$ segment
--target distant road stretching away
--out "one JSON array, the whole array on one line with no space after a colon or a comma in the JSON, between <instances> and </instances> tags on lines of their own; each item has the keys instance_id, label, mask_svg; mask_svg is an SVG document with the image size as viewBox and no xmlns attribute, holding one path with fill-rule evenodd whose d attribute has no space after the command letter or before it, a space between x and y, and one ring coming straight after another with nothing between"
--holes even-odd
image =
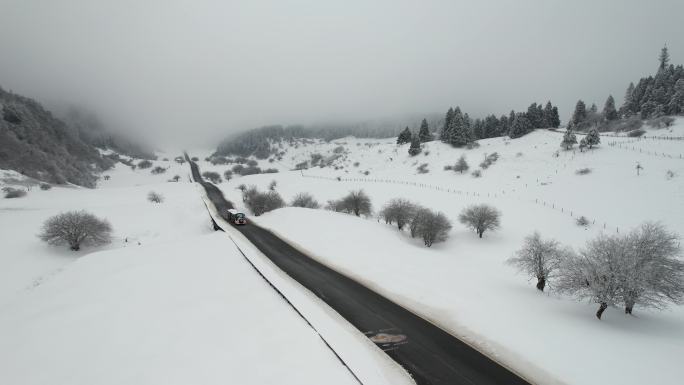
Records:
<instances>
[{"instance_id":1,"label":"distant road stretching away","mask_svg":"<svg viewBox=\"0 0 684 385\"><path fill-rule=\"evenodd\" d=\"M529 384L525 380L453 336L400 306L351 279L310 258L270 232L252 223L234 228L239 231L278 267L325 302L359 330L369 336L380 347L393 359L405 368L419 385L500 384ZM194 179L203 185L208 196L222 216L234 205L225 199L220 189L202 179L198 166L188 158Z\"/></svg>"}]
</instances>

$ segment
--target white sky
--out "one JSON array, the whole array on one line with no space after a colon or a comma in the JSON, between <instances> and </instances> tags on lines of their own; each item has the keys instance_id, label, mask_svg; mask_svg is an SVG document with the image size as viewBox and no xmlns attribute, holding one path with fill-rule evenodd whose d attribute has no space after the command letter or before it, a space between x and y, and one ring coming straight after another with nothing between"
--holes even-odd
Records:
<instances>
[{"instance_id":1,"label":"white sky","mask_svg":"<svg viewBox=\"0 0 684 385\"><path fill-rule=\"evenodd\" d=\"M228 132L273 123L287 124L342 120L350 121L407 114L441 112L456 104L475 116L491 112L498 114L550 99L559 106L565 121L578 97L601 106L610 92L620 104L627 84L655 71L660 48L667 42L674 63L684 63L684 0L631 0L574 1L560 0L440 1L362 0L330 1L316 0L182 1L162 0L0 0L0 86L42 101L52 108L75 103L87 106L123 128L185 141L220 136Z\"/></svg>"}]
</instances>

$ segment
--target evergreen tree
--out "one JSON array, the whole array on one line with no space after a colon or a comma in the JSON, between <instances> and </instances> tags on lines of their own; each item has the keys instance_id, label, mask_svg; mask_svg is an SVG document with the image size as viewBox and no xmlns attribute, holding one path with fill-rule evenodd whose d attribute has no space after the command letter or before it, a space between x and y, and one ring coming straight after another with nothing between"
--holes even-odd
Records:
<instances>
[{"instance_id":1,"label":"evergreen tree","mask_svg":"<svg viewBox=\"0 0 684 385\"><path fill-rule=\"evenodd\" d=\"M668 113L673 115L678 114L684 113L684 77L678 80L675 85L674 89L674 93L672 98L668 106Z\"/></svg>"},{"instance_id":2,"label":"evergreen tree","mask_svg":"<svg viewBox=\"0 0 684 385\"><path fill-rule=\"evenodd\" d=\"M466 124L466 120L459 107L455 108L453 116L449 130L449 138L448 143L456 147L463 146L470 142L470 134L468 130L468 125Z\"/></svg>"},{"instance_id":3,"label":"evergreen tree","mask_svg":"<svg viewBox=\"0 0 684 385\"><path fill-rule=\"evenodd\" d=\"M659 70L664 70L667 66L669 62L670 57L667 46L664 46L661 50L661 52L659 56Z\"/></svg>"},{"instance_id":4,"label":"evergreen tree","mask_svg":"<svg viewBox=\"0 0 684 385\"><path fill-rule=\"evenodd\" d=\"M603 115L606 120L611 121L618 119L618 114L616 109L615 104L614 98L610 94L605 103L603 111Z\"/></svg>"},{"instance_id":5,"label":"evergreen tree","mask_svg":"<svg viewBox=\"0 0 684 385\"><path fill-rule=\"evenodd\" d=\"M530 123L524 113L518 113L515 117L512 125L509 131L509 138L513 139L521 137L529 132L532 128Z\"/></svg>"},{"instance_id":6,"label":"evergreen tree","mask_svg":"<svg viewBox=\"0 0 684 385\"><path fill-rule=\"evenodd\" d=\"M558 109L555 105L552 110L551 121L551 126L552 128L556 128L560 127L560 119Z\"/></svg>"},{"instance_id":7,"label":"evergreen tree","mask_svg":"<svg viewBox=\"0 0 684 385\"><path fill-rule=\"evenodd\" d=\"M598 109L595 103L592 103L591 107L590 108L590 112L595 114L596 113L598 112Z\"/></svg>"},{"instance_id":8,"label":"evergreen tree","mask_svg":"<svg viewBox=\"0 0 684 385\"><path fill-rule=\"evenodd\" d=\"M496 136L502 136L507 134L509 130L508 118L504 115L503 114L500 118L498 123Z\"/></svg>"},{"instance_id":9,"label":"evergreen tree","mask_svg":"<svg viewBox=\"0 0 684 385\"><path fill-rule=\"evenodd\" d=\"M413 135L410 140L411 144L408 150L409 155L412 156L418 155L421 151L420 140L418 136L419 135Z\"/></svg>"},{"instance_id":10,"label":"evergreen tree","mask_svg":"<svg viewBox=\"0 0 684 385\"><path fill-rule=\"evenodd\" d=\"M407 126L399 135L397 139L397 144L400 145L411 142L412 136L410 129Z\"/></svg>"},{"instance_id":11,"label":"evergreen tree","mask_svg":"<svg viewBox=\"0 0 684 385\"><path fill-rule=\"evenodd\" d=\"M597 128L591 128L584 139L586 140L586 143L590 149L594 146L599 144L600 142L600 136Z\"/></svg>"},{"instance_id":12,"label":"evergreen tree","mask_svg":"<svg viewBox=\"0 0 684 385\"><path fill-rule=\"evenodd\" d=\"M634 109L634 99L635 87L633 82L630 83L625 93L624 102L621 108L621 115L624 117L629 117L637 111Z\"/></svg>"},{"instance_id":13,"label":"evergreen tree","mask_svg":"<svg viewBox=\"0 0 684 385\"><path fill-rule=\"evenodd\" d=\"M509 131L511 127L512 128L514 122L516 117L516 114L514 110L511 110L508 117L508 123Z\"/></svg>"},{"instance_id":14,"label":"evergreen tree","mask_svg":"<svg viewBox=\"0 0 684 385\"><path fill-rule=\"evenodd\" d=\"M544 108L542 116L542 126L540 127L547 128L553 127L553 107L550 101L547 101L547 102Z\"/></svg>"},{"instance_id":15,"label":"evergreen tree","mask_svg":"<svg viewBox=\"0 0 684 385\"><path fill-rule=\"evenodd\" d=\"M572 117L570 121L569 128L574 128L581 125L585 121L587 117L586 105L582 100L578 100Z\"/></svg>"},{"instance_id":16,"label":"evergreen tree","mask_svg":"<svg viewBox=\"0 0 684 385\"><path fill-rule=\"evenodd\" d=\"M474 121L473 126L473 137L475 140L480 139L486 138L487 136L486 130L484 122L480 119L479 118Z\"/></svg>"},{"instance_id":17,"label":"evergreen tree","mask_svg":"<svg viewBox=\"0 0 684 385\"><path fill-rule=\"evenodd\" d=\"M527 118L529 122L533 128L538 128L542 126L543 124L542 120L542 116L538 114L537 102L531 104L528 108L527 113Z\"/></svg>"},{"instance_id":18,"label":"evergreen tree","mask_svg":"<svg viewBox=\"0 0 684 385\"><path fill-rule=\"evenodd\" d=\"M440 140L443 142L448 143L449 141L450 136L450 132L454 115L454 109L450 107L446 114L445 118L445 122L441 132L440 135Z\"/></svg>"},{"instance_id":19,"label":"evergreen tree","mask_svg":"<svg viewBox=\"0 0 684 385\"><path fill-rule=\"evenodd\" d=\"M565 134L564 135L561 144L562 148L563 147L567 150L571 149L573 145L577 143L576 135L573 133L571 129L567 129Z\"/></svg>"},{"instance_id":20,"label":"evergreen tree","mask_svg":"<svg viewBox=\"0 0 684 385\"><path fill-rule=\"evenodd\" d=\"M420 128L418 136L421 143L424 142L428 142L432 140L433 140L432 134L430 133L428 124L426 119L423 119Z\"/></svg>"}]
</instances>

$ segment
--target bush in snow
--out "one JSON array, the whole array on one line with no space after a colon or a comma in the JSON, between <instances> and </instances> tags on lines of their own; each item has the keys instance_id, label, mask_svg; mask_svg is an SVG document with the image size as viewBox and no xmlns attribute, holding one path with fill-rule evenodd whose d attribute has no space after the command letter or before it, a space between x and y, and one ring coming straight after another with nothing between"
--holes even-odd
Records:
<instances>
[{"instance_id":1,"label":"bush in snow","mask_svg":"<svg viewBox=\"0 0 684 385\"><path fill-rule=\"evenodd\" d=\"M23 197L27 195L27 194L26 190L9 187L5 187L1 190L5 193L4 197L9 199L14 198L18 198Z\"/></svg>"},{"instance_id":2,"label":"bush in snow","mask_svg":"<svg viewBox=\"0 0 684 385\"><path fill-rule=\"evenodd\" d=\"M576 219L576 224L579 226L587 227L590 223L589 219L584 216L580 216L580 217Z\"/></svg>"},{"instance_id":3,"label":"bush in snow","mask_svg":"<svg viewBox=\"0 0 684 385\"><path fill-rule=\"evenodd\" d=\"M211 182L215 184L217 184L221 183L221 177L219 173L211 171L206 171L202 173L202 178L207 179Z\"/></svg>"},{"instance_id":4,"label":"bush in snow","mask_svg":"<svg viewBox=\"0 0 684 385\"><path fill-rule=\"evenodd\" d=\"M592 169L590 168L583 168L576 170L575 174L576 173L578 175L586 175L590 173L591 173Z\"/></svg>"},{"instance_id":5,"label":"bush in snow","mask_svg":"<svg viewBox=\"0 0 684 385\"><path fill-rule=\"evenodd\" d=\"M279 171L278 169L272 168L267 168L269 169L262 170L262 173L266 174L271 173L278 173Z\"/></svg>"},{"instance_id":6,"label":"bush in snow","mask_svg":"<svg viewBox=\"0 0 684 385\"><path fill-rule=\"evenodd\" d=\"M458 160L456 164L457 165L454 165L452 169L457 172L460 172L461 174L469 169L469 166L464 156L462 155Z\"/></svg>"},{"instance_id":7,"label":"bush in snow","mask_svg":"<svg viewBox=\"0 0 684 385\"><path fill-rule=\"evenodd\" d=\"M608 306L624 306L625 313L631 314L634 306L638 304L645 307L662 308L671 302L679 305L684 297L684 262L678 259L680 252L677 235L667 231L661 224L647 223L625 235L608 236L603 234L588 242L586 246L579 254L569 255L560 267L559 282L558 286L561 291L575 296L581 299L588 299L600 305L596 315L599 320Z\"/></svg>"},{"instance_id":8,"label":"bush in snow","mask_svg":"<svg viewBox=\"0 0 684 385\"><path fill-rule=\"evenodd\" d=\"M318 209L320 206L318 202L314 198L311 194L305 193L300 193L294 196L292 201L291 206L296 207L301 207L305 208Z\"/></svg>"},{"instance_id":9,"label":"bush in snow","mask_svg":"<svg viewBox=\"0 0 684 385\"><path fill-rule=\"evenodd\" d=\"M446 171L451 170L453 170L453 166L449 165L445 165L443 169Z\"/></svg>"},{"instance_id":10,"label":"bush in snow","mask_svg":"<svg viewBox=\"0 0 684 385\"><path fill-rule=\"evenodd\" d=\"M358 167L360 166L360 162L356 161L358 162L354 162L353 165L354 167Z\"/></svg>"},{"instance_id":11,"label":"bush in snow","mask_svg":"<svg viewBox=\"0 0 684 385\"><path fill-rule=\"evenodd\" d=\"M43 225L42 231L39 235L40 239L52 245L57 245L68 244L71 250L78 251L81 245L87 244L96 245L109 243L111 239L111 226L106 220L102 220L89 213L82 211L69 211L49 218Z\"/></svg>"},{"instance_id":12,"label":"bush in snow","mask_svg":"<svg viewBox=\"0 0 684 385\"><path fill-rule=\"evenodd\" d=\"M143 169L151 168L153 164L151 161L147 160L141 160L137 165L138 168Z\"/></svg>"},{"instance_id":13,"label":"bush in snow","mask_svg":"<svg viewBox=\"0 0 684 385\"><path fill-rule=\"evenodd\" d=\"M421 151L421 143L417 135L414 135L411 140L411 143L407 153L411 156L413 156L418 155Z\"/></svg>"},{"instance_id":14,"label":"bush in snow","mask_svg":"<svg viewBox=\"0 0 684 385\"><path fill-rule=\"evenodd\" d=\"M479 170L474 170L471 174L473 177L478 178L482 176L481 170L477 169Z\"/></svg>"},{"instance_id":15,"label":"bush in snow","mask_svg":"<svg viewBox=\"0 0 684 385\"><path fill-rule=\"evenodd\" d=\"M256 167L258 164L258 162L252 159L251 159L246 162L247 166L254 167Z\"/></svg>"},{"instance_id":16,"label":"bush in snow","mask_svg":"<svg viewBox=\"0 0 684 385\"><path fill-rule=\"evenodd\" d=\"M648 121L648 125L653 128L666 128L672 126L675 120L673 117L669 116L664 116L656 118L655 118Z\"/></svg>"},{"instance_id":17,"label":"bush in snow","mask_svg":"<svg viewBox=\"0 0 684 385\"><path fill-rule=\"evenodd\" d=\"M459 216L459 221L463 224L475 230L481 239L485 231L489 230L494 231L500 227L500 212L495 208L485 204L479 205L472 205L464 209Z\"/></svg>"},{"instance_id":18,"label":"bush in snow","mask_svg":"<svg viewBox=\"0 0 684 385\"><path fill-rule=\"evenodd\" d=\"M270 190L274 192L277 186L277 181L275 180L273 180L269 183L268 188Z\"/></svg>"},{"instance_id":19,"label":"bush in snow","mask_svg":"<svg viewBox=\"0 0 684 385\"><path fill-rule=\"evenodd\" d=\"M152 191L151 191L148 193L147 200L153 203L162 203L164 200L164 198L162 194Z\"/></svg>"},{"instance_id":20,"label":"bush in snow","mask_svg":"<svg viewBox=\"0 0 684 385\"><path fill-rule=\"evenodd\" d=\"M415 212L410 224L411 236L419 236L423 239L424 243L427 247L431 247L433 243L445 241L452 226L450 222L444 214L440 212L436 213L426 208L418 207Z\"/></svg>"},{"instance_id":21,"label":"bush in snow","mask_svg":"<svg viewBox=\"0 0 684 385\"><path fill-rule=\"evenodd\" d=\"M51 189L52 187L52 185L48 183L41 183L40 185L40 189L46 191Z\"/></svg>"},{"instance_id":22,"label":"bush in snow","mask_svg":"<svg viewBox=\"0 0 684 385\"><path fill-rule=\"evenodd\" d=\"M516 252L515 256L507 260L507 263L515 267L520 271L537 279L536 289L543 291L550 278L555 274L563 258L571 252L567 249L561 248L558 242L554 240L543 240L538 232L534 232L533 234L526 237L522 248Z\"/></svg>"},{"instance_id":23,"label":"bush in snow","mask_svg":"<svg viewBox=\"0 0 684 385\"><path fill-rule=\"evenodd\" d=\"M666 175L666 179L669 180L674 178L675 177L675 173L671 170L667 170Z\"/></svg>"},{"instance_id":24,"label":"bush in snow","mask_svg":"<svg viewBox=\"0 0 684 385\"><path fill-rule=\"evenodd\" d=\"M586 140L586 146L587 144L590 150L594 146L600 144L600 136L597 128L591 128L588 132L584 139Z\"/></svg>"},{"instance_id":25,"label":"bush in snow","mask_svg":"<svg viewBox=\"0 0 684 385\"><path fill-rule=\"evenodd\" d=\"M357 191L352 191L346 196L339 200L331 200L327 202L326 209L338 212L344 212L358 216L365 215L370 215L372 211L372 205L370 199L362 189Z\"/></svg>"},{"instance_id":26,"label":"bush in snow","mask_svg":"<svg viewBox=\"0 0 684 385\"><path fill-rule=\"evenodd\" d=\"M573 133L571 129L567 129L563 137L561 144L561 146L567 150L570 150L573 146L573 145L577 143L576 135Z\"/></svg>"},{"instance_id":27,"label":"bush in snow","mask_svg":"<svg viewBox=\"0 0 684 385\"><path fill-rule=\"evenodd\" d=\"M168 181L178 182L180 180L180 176L179 175L175 175Z\"/></svg>"},{"instance_id":28,"label":"bush in snow","mask_svg":"<svg viewBox=\"0 0 684 385\"><path fill-rule=\"evenodd\" d=\"M628 132L627 135L630 137L639 137L643 136L646 132L645 130L641 129L636 129Z\"/></svg>"},{"instance_id":29,"label":"bush in snow","mask_svg":"<svg viewBox=\"0 0 684 385\"><path fill-rule=\"evenodd\" d=\"M304 161L295 165L295 170L301 170L308 169L308 161Z\"/></svg>"},{"instance_id":30,"label":"bush in snow","mask_svg":"<svg viewBox=\"0 0 684 385\"><path fill-rule=\"evenodd\" d=\"M233 176L233 172L230 170L226 170L223 175L224 179L224 180L229 181Z\"/></svg>"},{"instance_id":31,"label":"bush in snow","mask_svg":"<svg viewBox=\"0 0 684 385\"><path fill-rule=\"evenodd\" d=\"M383 207L379 214L380 218L384 219L387 224L396 223L399 230L402 230L405 225L410 223L414 216L419 206L405 199L392 199Z\"/></svg>"},{"instance_id":32,"label":"bush in snow","mask_svg":"<svg viewBox=\"0 0 684 385\"><path fill-rule=\"evenodd\" d=\"M166 169L160 166L157 166L151 170L151 173L154 174L162 174L166 172Z\"/></svg>"},{"instance_id":33,"label":"bush in snow","mask_svg":"<svg viewBox=\"0 0 684 385\"><path fill-rule=\"evenodd\" d=\"M262 214L285 206L285 203L281 196L274 190L270 190L266 192L261 192L257 190L255 186L250 186L243 194L243 200L256 217Z\"/></svg>"},{"instance_id":34,"label":"bush in snow","mask_svg":"<svg viewBox=\"0 0 684 385\"><path fill-rule=\"evenodd\" d=\"M428 163L423 163L417 168L417 172L420 174L422 174L429 173L429 169L426 167L428 167Z\"/></svg>"}]
</instances>

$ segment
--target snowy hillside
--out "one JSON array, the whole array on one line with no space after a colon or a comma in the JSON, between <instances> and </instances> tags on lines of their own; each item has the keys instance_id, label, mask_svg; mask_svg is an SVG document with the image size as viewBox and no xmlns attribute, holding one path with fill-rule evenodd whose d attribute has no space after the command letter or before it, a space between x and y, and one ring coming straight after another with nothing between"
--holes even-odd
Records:
<instances>
[{"instance_id":1,"label":"snowy hillside","mask_svg":"<svg viewBox=\"0 0 684 385\"><path fill-rule=\"evenodd\" d=\"M646 221L660 221L668 228L684 236L684 141L668 137L684 137L684 119L679 119L671 129L647 130L648 139L603 136L601 145L587 152L560 150L562 133L538 130L517 140L500 138L481 140L479 149L454 149L437 141L424 144L422 153L412 158L407 153L408 145L397 147L393 139L373 140L349 138L328 143L299 141L294 145L282 144L281 160L260 161L259 167L279 167L280 173L236 177L219 185L229 199L241 204L239 184L255 185L264 190L273 179L278 183L276 189L288 203L298 192L310 192L323 206L327 200L338 199L351 190L364 189L372 199L375 213L391 198L406 198L432 209L444 212L454 225L449 240L426 249L421 242L374 218L364 219L329 211L291 208L277 210L251 219L279 234L323 262L351 276L464 339L523 374L542 383L598 384L602 383L649 384L657 374L659 384L680 384L679 359L684 353L684 306L675 306L661 312L635 307L634 316L627 316L619 309L609 309L600 322L593 316L597 306L554 293L553 280L544 295L535 290L534 283L503 262L522 246L523 238L536 230L576 249L598 234L621 234ZM502 211L502 228L481 238L456 221L461 210L472 203L488 203ZM477 178L470 174L487 155L496 152L500 157ZM462 174L446 169L464 154L471 169ZM328 166L298 171L286 171L312 159L312 155ZM201 167L222 173L231 166L211 166L205 163ZM589 218L589 226L578 226L575 221L580 215ZM643 167L637 176L636 163Z\"/></svg>"},{"instance_id":2,"label":"snowy hillside","mask_svg":"<svg viewBox=\"0 0 684 385\"><path fill-rule=\"evenodd\" d=\"M160 160L153 163L168 170L155 176L148 168L134 170L120 163L104 175L97 189L55 187L45 192L19 174L8 171L0 172L0 186L31 187L24 198L0 199L0 267L0 383L5 384L227 384L353 384L358 383L318 335L246 262L227 235L213 232L197 185L187 182L188 166ZM60 211L84 209L109 221L114 229L112 244L100 247L85 247L77 252L44 244L36 236L44 220ZM361 367L353 367L357 375L369 383L395 384L412 382L405 373L360 333L352 330L324 307L314 325L325 318L326 332L343 350L364 361ZM156 204L147 201L147 193L153 190L163 195L164 203ZM174 175L183 176L179 183L166 181Z\"/></svg>"}]
</instances>

